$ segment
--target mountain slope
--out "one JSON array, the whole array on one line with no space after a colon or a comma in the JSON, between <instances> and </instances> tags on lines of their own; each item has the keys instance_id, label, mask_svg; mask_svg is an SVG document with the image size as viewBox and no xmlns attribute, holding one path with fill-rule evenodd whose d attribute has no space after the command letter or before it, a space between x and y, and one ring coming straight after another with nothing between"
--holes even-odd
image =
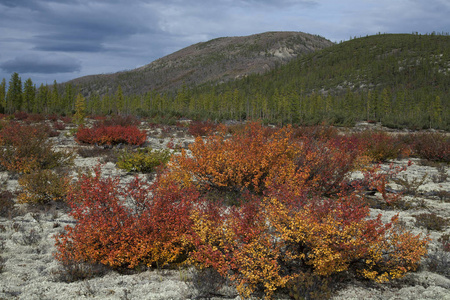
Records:
<instances>
[{"instance_id":1,"label":"mountain slope","mask_svg":"<svg viewBox=\"0 0 450 300\"><path fill-rule=\"evenodd\" d=\"M324 121L342 124L352 124L356 120L368 120L379 121L394 126L418 128L432 127L446 129L450 129L450 35L383 34L350 40L300 57L274 70L261 75L250 76L244 81L233 81L217 86L207 86L192 91L190 107L198 107L195 101L199 102L206 98L215 103L212 107L225 107L222 112L209 111L210 118L226 118L237 116L289 122L312 124ZM183 114L188 112L184 107Z\"/></svg>"},{"instance_id":2,"label":"mountain slope","mask_svg":"<svg viewBox=\"0 0 450 300\"><path fill-rule=\"evenodd\" d=\"M300 32L267 32L248 36L219 38L187 47L144 66L133 70L120 72L112 74L84 76L68 82L78 87L83 94L88 96L92 93L103 95L109 93L114 93L119 83L125 95L136 94L142 94L151 90L164 91L176 88L182 85L193 86L208 82L224 82L256 73L264 73L301 55L325 48L334 44L324 38Z\"/></svg>"}]
</instances>

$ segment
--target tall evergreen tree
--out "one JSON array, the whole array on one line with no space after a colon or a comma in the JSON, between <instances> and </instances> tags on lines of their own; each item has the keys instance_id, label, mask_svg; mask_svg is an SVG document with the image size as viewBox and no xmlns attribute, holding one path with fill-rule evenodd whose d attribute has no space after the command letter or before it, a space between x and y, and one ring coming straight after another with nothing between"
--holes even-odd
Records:
<instances>
[{"instance_id":1,"label":"tall evergreen tree","mask_svg":"<svg viewBox=\"0 0 450 300\"><path fill-rule=\"evenodd\" d=\"M23 109L27 111L28 112L32 112L33 110L35 100L36 96L36 88L31 79L32 78L28 78L25 82L24 84L24 88L23 95L24 105Z\"/></svg>"},{"instance_id":2,"label":"tall evergreen tree","mask_svg":"<svg viewBox=\"0 0 450 300\"><path fill-rule=\"evenodd\" d=\"M125 105L125 100L122 89L120 84L119 84L116 92L115 99L115 113L120 114L124 113Z\"/></svg>"},{"instance_id":3,"label":"tall evergreen tree","mask_svg":"<svg viewBox=\"0 0 450 300\"><path fill-rule=\"evenodd\" d=\"M22 83L18 73L14 72L11 76L11 78L9 84L7 95L7 113L12 113L17 110L21 110L22 106L23 99L22 90Z\"/></svg>"},{"instance_id":4,"label":"tall evergreen tree","mask_svg":"<svg viewBox=\"0 0 450 300\"><path fill-rule=\"evenodd\" d=\"M74 107L75 91L71 83L69 83L65 85L65 87L64 94L62 104L63 108L63 112L67 114L72 114Z\"/></svg>"},{"instance_id":5,"label":"tall evergreen tree","mask_svg":"<svg viewBox=\"0 0 450 300\"><path fill-rule=\"evenodd\" d=\"M0 113L4 113L6 109L6 81L4 77L0 85Z\"/></svg>"},{"instance_id":6,"label":"tall evergreen tree","mask_svg":"<svg viewBox=\"0 0 450 300\"><path fill-rule=\"evenodd\" d=\"M37 92L36 98L34 103L33 112L38 113L44 113L45 111L45 107L47 106L48 94L48 86L43 84L41 84Z\"/></svg>"},{"instance_id":7,"label":"tall evergreen tree","mask_svg":"<svg viewBox=\"0 0 450 300\"><path fill-rule=\"evenodd\" d=\"M63 108L61 106L60 96L58 92L56 79L54 80L51 96L49 107L49 112L61 113Z\"/></svg>"},{"instance_id":8,"label":"tall evergreen tree","mask_svg":"<svg viewBox=\"0 0 450 300\"><path fill-rule=\"evenodd\" d=\"M384 88L381 93L381 111L384 117L385 117L390 114L391 110L391 103L390 94L387 88Z\"/></svg>"}]
</instances>

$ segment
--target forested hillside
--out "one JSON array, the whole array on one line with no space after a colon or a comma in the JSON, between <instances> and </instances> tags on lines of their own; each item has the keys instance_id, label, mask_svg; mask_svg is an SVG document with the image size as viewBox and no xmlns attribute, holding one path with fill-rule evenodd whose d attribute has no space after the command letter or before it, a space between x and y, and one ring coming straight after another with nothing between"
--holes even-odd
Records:
<instances>
[{"instance_id":1,"label":"forested hillside","mask_svg":"<svg viewBox=\"0 0 450 300\"><path fill-rule=\"evenodd\" d=\"M131 94L124 92L121 81L116 82L115 92L102 94L93 89L88 92L70 83L59 85L35 87L29 78L23 85L17 72L12 76L7 89L5 79L0 86L0 111L7 113L22 111L40 113L73 114L76 101L79 107L86 107L86 114L131 114L167 120L174 120L181 117L216 120L235 119L260 119L272 123L318 124L323 122L338 125L352 125L358 121L382 122L385 126L400 128L406 127L415 129L430 128L450 130L450 36L446 34L419 35L415 34L380 34L380 35L357 38L302 56L263 74L249 74L227 82L220 80L210 80L202 84L195 80L176 89L155 89L143 94ZM178 60L180 53L175 53L173 62ZM207 42L194 47L209 47Z\"/></svg>"},{"instance_id":2,"label":"forested hillside","mask_svg":"<svg viewBox=\"0 0 450 300\"><path fill-rule=\"evenodd\" d=\"M262 76L251 76L241 81L234 81L224 85L208 86L191 91L189 107L183 107L183 111L189 110L200 111L213 118L260 118L273 122L285 122L309 124L324 122L336 124L352 124L358 120L381 121L384 125L397 127L450 129L450 35L385 34L354 39L305 56ZM181 91L174 101L180 98Z\"/></svg>"}]
</instances>

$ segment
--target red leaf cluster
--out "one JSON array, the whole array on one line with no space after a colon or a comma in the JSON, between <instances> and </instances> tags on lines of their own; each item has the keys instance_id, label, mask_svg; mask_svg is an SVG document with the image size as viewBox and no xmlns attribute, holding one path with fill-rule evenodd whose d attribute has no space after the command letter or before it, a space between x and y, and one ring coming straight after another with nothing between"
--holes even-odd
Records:
<instances>
[{"instance_id":1,"label":"red leaf cluster","mask_svg":"<svg viewBox=\"0 0 450 300\"><path fill-rule=\"evenodd\" d=\"M122 143L132 145L142 145L146 140L146 132L138 129L136 126L127 126L115 125L113 126L103 126L90 128L84 127L79 128L76 134L76 138L77 142L82 143L102 145L113 145Z\"/></svg>"},{"instance_id":2,"label":"red leaf cluster","mask_svg":"<svg viewBox=\"0 0 450 300\"><path fill-rule=\"evenodd\" d=\"M72 261L95 263L100 263L115 268L135 268L141 266L163 266L170 263L180 263L185 260L191 247L189 240L186 236L190 234L193 222L189 219L193 204L199 195L195 190L186 188L182 189L174 183L163 188L157 183L151 185L136 178L124 187L120 187L118 178L101 178L100 167L96 167L94 176L82 175L78 183L72 188L67 197L68 202L72 209L70 214L76 221L75 226L66 226L65 232L56 236L56 246L58 251L55 255L57 259L64 263Z\"/></svg>"}]
</instances>

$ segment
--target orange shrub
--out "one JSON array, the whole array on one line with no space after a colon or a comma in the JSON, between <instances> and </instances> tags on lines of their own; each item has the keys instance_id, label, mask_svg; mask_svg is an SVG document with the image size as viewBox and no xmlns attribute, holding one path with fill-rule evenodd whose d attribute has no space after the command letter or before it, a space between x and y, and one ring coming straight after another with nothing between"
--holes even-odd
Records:
<instances>
[{"instance_id":1,"label":"orange shrub","mask_svg":"<svg viewBox=\"0 0 450 300\"><path fill-rule=\"evenodd\" d=\"M182 151L181 156L173 156L170 165L175 178L184 182L190 182L207 189L213 188L217 190L248 190L259 194L269 188L273 190L288 182L297 187L298 193L307 192L326 194L336 193L342 183L346 180L348 175L354 168L361 151L359 144L354 139L345 137L338 137L325 140L306 137L299 139L293 137L294 132L291 127L276 129L265 128L260 123L250 123L230 137L223 133L210 136L204 139L197 137L194 143L190 145L191 154L189 156L186 151Z\"/></svg>"},{"instance_id":2,"label":"orange shrub","mask_svg":"<svg viewBox=\"0 0 450 300\"><path fill-rule=\"evenodd\" d=\"M271 298L276 290L308 274L321 277L348 271L368 279L381 282L400 277L410 270L414 270L427 251L428 238L413 234L403 229L395 216L388 224L382 224L381 215L369 219L369 208L361 194L365 186L378 190L388 202L395 201L386 192L386 184L389 176L401 171L394 168L382 174L376 167L369 169L362 180L355 184L348 181L347 175L355 166L355 159L362 151L351 138L336 138L318 139L306 136L300 140L293 139L290 127L279 129L267 129L256 123L250 123L230 137L225 132L204 139L198 138L190 148L192 156L184 152L170 161L169 169L158 175L156 182L150 185L137 179L120 189L118 179L102 178L97 168L95 176L82 176L79 183L68 196L72 210L71 215L78 221L74 227L66 226L66 231L56 237L57 257L61 262L72 261L100 263L116 268L145 266L161 266L166 264L188 262L202 268L212 268L235 284L242 297L264 294L267 299ZM238 191L237 206L227 206L221 195L214 202L201 194L211 189L218 191Z\"/></svg>"},{"instance_id":3,"label":"orange shrub","mask_svg":"<svg viewBox=\"0 0 450 300\"><path fill-rule=\"evenodd\" d=\"M294 168L293 161L299 150L299 144L292 142L290 128L285 128L272 132L265 129L258 123L249 123L242 132L235 134L228 138L223 133L207 137L204 141L200 136L195 141L189 148L191 152L191 157L183 150L180 156L174 156L170 164L173 172L180 178L189 178L202 188L231 189L242 190L246 189L258 193L263 192L267 178L282 177L290 176Z\"/></svg>"}]
</instances>

